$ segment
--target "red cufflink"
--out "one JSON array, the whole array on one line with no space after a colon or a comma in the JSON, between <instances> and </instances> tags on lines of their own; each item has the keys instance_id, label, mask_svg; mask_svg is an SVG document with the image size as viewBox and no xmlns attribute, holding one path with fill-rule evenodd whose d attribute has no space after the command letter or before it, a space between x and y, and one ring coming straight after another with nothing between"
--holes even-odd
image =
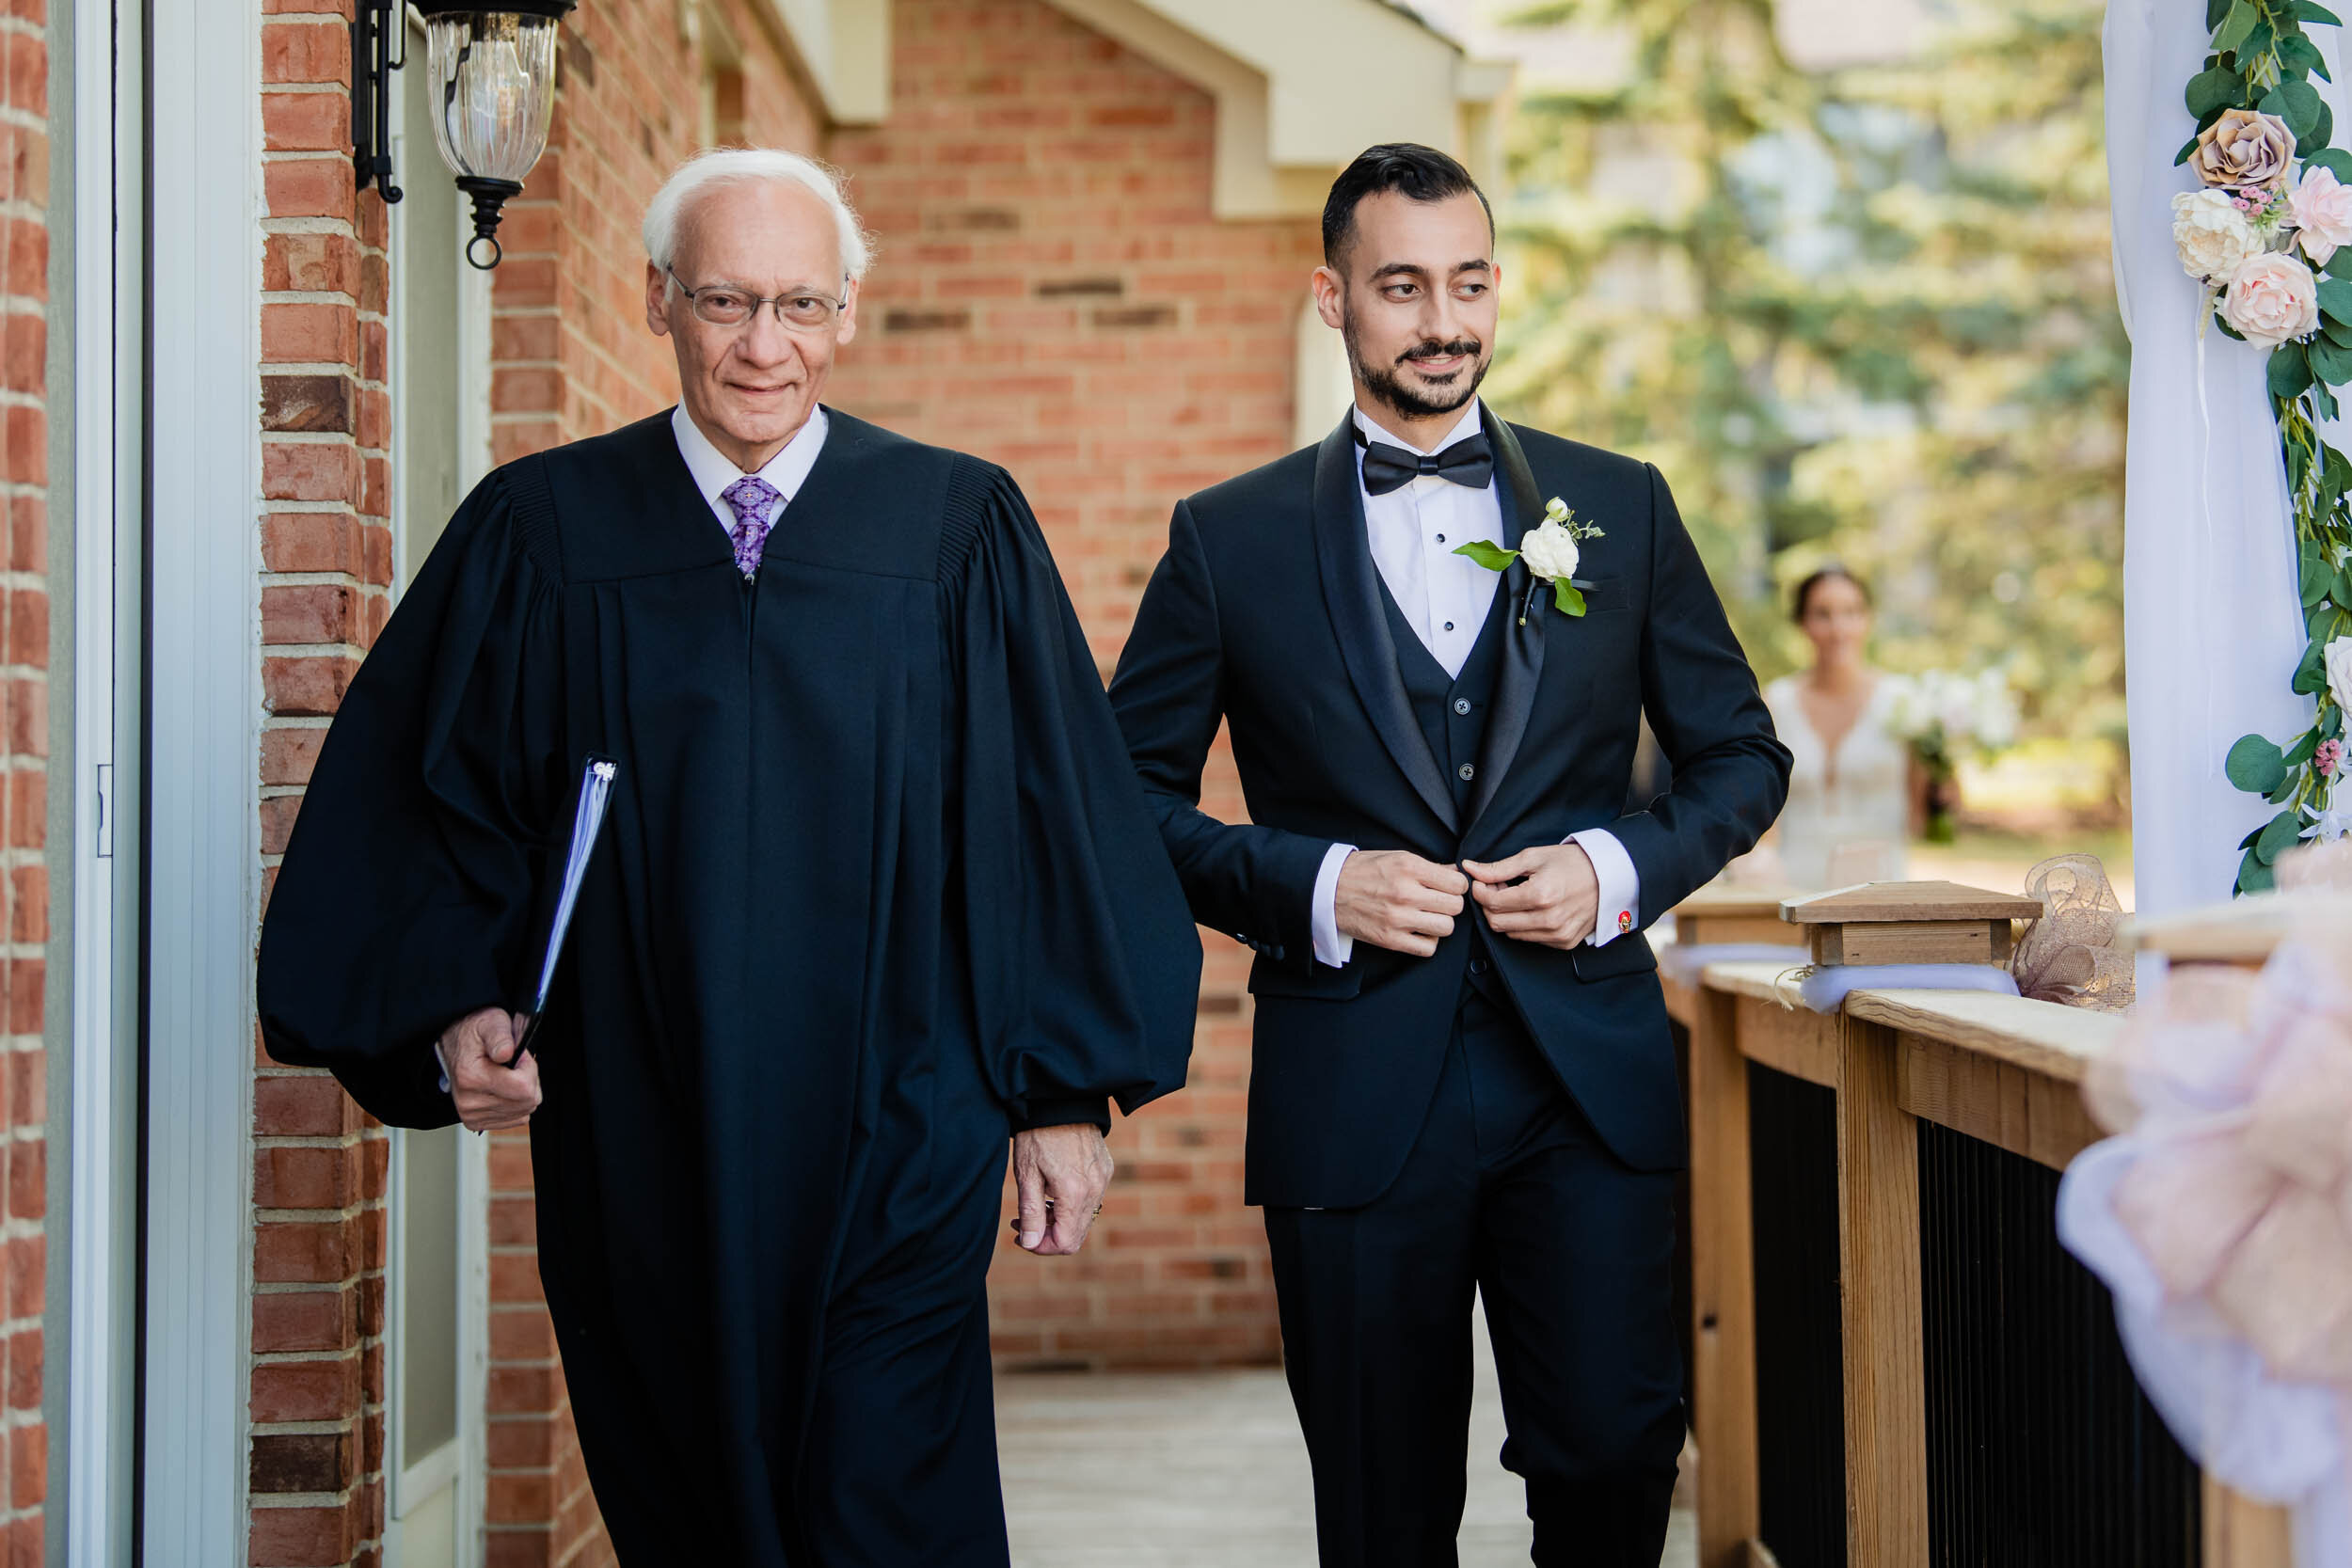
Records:
<instances>
[{"instance_id":1,"label":"red cufflink","mask_svg":"<svg viewBox=\"0 0 2352 1568\"><path fill-rule=\"evenodd\" d=\"M1633 927L1633 916L1630 911L1624 911L1617 916L1617 927L1620 933L1626 933L1630 932Z\"/></svg>"}]
</instances>

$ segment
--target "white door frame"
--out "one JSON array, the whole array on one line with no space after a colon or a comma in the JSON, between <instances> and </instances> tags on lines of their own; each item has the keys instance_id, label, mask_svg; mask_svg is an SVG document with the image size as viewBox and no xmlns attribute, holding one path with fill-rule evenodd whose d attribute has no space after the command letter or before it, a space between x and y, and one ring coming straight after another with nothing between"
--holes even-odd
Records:
<instances>
[{"instance_id":1,"label":"white door frame","mask_svg":"<svg viewBox=\"0 0 2352 1568\"><path fill-rule=\"evenodd\" d=\"M413 1468L404 1468L400 1350L405 1343L405 1227L399 1207L407 1152L406 1132L394 1129L387 1191L388 1278L385 1383L387 1396L385 1563L393 1568L401 1561L403 1517L418 1502L453 1478L458 1524L457 1568L480 1568L486 1551L489 1179L486 1138L460 1139L458 1161L458 1430L454 1440ZM403 267L429 261L410 254L406 214L417 201L459 202L428 127L407 126L406 95L396 79L390 91L389 122L395 166L405 196L389 208L391 272L387 302L393 513L399 515L407 436L405 392L410 373L409 334L419 326L402 317ZM460 491L469 490L489 470L491 451L491 275L465 266L455 255L442 259L459 277L457 319L425 328L453 332L457 338ZM407 531L394 528L394 599L418 566ZM421 17L404 6L409 30L404 41L408 69L422 71L426 59Z\"/></svg>"},{"instance_id":2,"label":"white door frame","mask_svg":"<svg viewBox=\"0 0 2352 1568\"><path fill-rule=\"evenodd\" d=\"M118 18L115 0L74 0L72 7L72 515L73 698L70 1115L67 1285L70 1311L60 1348L67 1395L62 1506L66 1560L73 1568L112 1568L130 1562L135 1380L136 1061L120 987L136 983L135 947L122 951L135 927L117 921L117 909L136 909L137 833L118 827L137 798L123 726L135 710L140 575L119 565L137 552L122 532L138 515L119 500L138 496L144 456L142 266L143 85L136 18Z\"/></svg>"},{"instance_id":3,"label":"white door frame","mask_svg":"<svg viewBox=\"0 0 2352 1568\"><path fill-rule=\"evenodd\" d=\"M144 1449L140 1479L146 1562L238 1566L246 1560L253 970L259 892L259 633L261 174L260 0L150 0L150 284L147 776L161 786L146 791L147 901Z\"/></svg>"}]
</instances>

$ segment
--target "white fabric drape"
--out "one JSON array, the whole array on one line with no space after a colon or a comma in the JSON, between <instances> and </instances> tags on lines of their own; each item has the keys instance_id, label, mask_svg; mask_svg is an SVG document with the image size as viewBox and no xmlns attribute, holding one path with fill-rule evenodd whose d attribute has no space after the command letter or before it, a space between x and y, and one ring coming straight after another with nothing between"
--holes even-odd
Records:
<instances>
[{"instance_id":1,"label":"white fabric drape","mask_svg":"<svg viewBox=\"0 0 2352 1568\"><path fill-rule=\"evenodd\" d=\"M2106 20L2106 108L2117 298L2132 344L2125 512L2124 592L2137 911L2156 914L2227 898L2240 855L2234 845L2276 810L2230 785L2222 768L2230 745L2247 732L2285 740L2310 723L2311 703L2287 689L2304 646L2292 523L2277 435L2265 390L2265 351L2208 330L2203 342L2204 420L2200 411L2198 325L2201 288L2181 270L2171 238L2170 197L2196 182L2172 158L2196 127L2184 105L2185 84L2201 70L2207 42L2202 7L2188 0L2110 0ZM2338 124L2352 127L2337 93Z\"/></svg>"}]
</instances>

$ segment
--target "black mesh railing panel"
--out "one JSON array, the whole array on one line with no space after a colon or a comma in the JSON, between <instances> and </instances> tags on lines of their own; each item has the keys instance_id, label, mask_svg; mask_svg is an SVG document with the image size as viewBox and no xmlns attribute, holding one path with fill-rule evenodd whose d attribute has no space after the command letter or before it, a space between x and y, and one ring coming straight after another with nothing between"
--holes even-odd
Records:
<instances>
[{"instance_id":1,"label":"black mesh railing panel","mask_svg":"<svg viewBox=\"0 0 2352 1568\"><path fill-rule=\"evenodd\" d=\"M1928 1465L1932 1561L1939 1568L2192 1568L2201 1561L2201 1479L2137 1387L2120 1344L2107 1291L2058 1244L2054 1227L2058 1173L2039 1164L1922 1120L1919 1140Z\"/></svg>"},{"instance_id":2,"label":"black mesh railing panel","mask_svg":"<svg viewBox=\"0 0 2352 1568\"><path fill-rule=\"evenodd\" d=\"M1761 1537L1784 1568L1840 1568L1847 1562L1835 1094L1832 1090L1750 1062L1748 1068L1753 1208Z\"/></svg>"}]
</instances>

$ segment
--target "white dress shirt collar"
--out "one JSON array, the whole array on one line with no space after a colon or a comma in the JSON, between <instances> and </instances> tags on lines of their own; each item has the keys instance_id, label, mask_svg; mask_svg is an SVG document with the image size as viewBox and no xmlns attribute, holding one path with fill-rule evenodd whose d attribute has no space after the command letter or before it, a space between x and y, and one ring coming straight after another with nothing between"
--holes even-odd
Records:
<instances>
[{"instance_id":1,"label":"white dress shirt collar","mask_svg":"<svg viewBox=\"0 0 2352 1568\"><path fill-rule=\"evenodd\" d=\"M672 425L679 451L694 482L723 527L732 534L738 522L723 494L746 474L717 449L690 415L682 402L673 409ZM754 475L772 486L788 505L803 483L820 453L830 423L826 410L818 404L797 434Z\"/></svg>"},{"instance_id":2,"label":"white dress shirt collar","mask_svg":"<svg viewBox=\"0 0 2352 1568\"><path fill-rule=\"evenodd\" d=\"M1377 440L1422 455L1432 455L1461 440L1478 433L1482 427L1482 402L1474 396L1464 411L1461 419L1443 440L1425 450L1392 433L1364 413L1359 404L1352 408L1351 413L1358 427L1368 440Z\"/></svg>"}]
</instances>

